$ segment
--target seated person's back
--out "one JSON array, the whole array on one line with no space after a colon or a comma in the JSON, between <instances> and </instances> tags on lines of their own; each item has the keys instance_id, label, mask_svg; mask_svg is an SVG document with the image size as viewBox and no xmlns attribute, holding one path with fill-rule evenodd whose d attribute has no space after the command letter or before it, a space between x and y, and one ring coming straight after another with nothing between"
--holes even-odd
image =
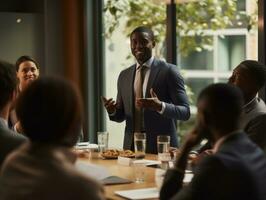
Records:
<instances>
[{"instance_id":1,"label":"seated person's back","mask_svg":"<svg viewBox=\"0 0 266 200\"><path fill-rule=\"evenodd\" d=\"M188 135L181 149L180 155L177 159L173 169L168 170L160 194L160 199L169 199L173 196L175 200L190 200L194 199L211 200L234 200L238 199L245 200L262 200L266 199L266 161L264 153L257 145L252 142L244 132L239 130L239 118L241 114L243 103L243 99L242 94L238 88L225 84L213 84L204 89L199 96L197 105L198 109L196 126ZM189 153L193 147L199 143L204 137L214 142L213 150L213 154L205 157L199 163L195 170L194 176L191 182L184 188L182 182Z\"/></svg>"},{"instance_id":2,"label":"seated person's back","mask_svg":"<svg viewBox=\"0 0 266 200\"><path fill-rule=\"evenodd\" d=\"M195 178L194 182L200 182L201 184L198 189L200 190L200 196L210 199L219 199L223 200L236 199L247 200L264 199L260 196L266 197L266 193L258 195L261 191L265 191L264 188L266 185L266 162L264 154L261 149L252 142L250 140L244 132L235 132L223 141L218 151L211 155L207 156L201 160L195 171Z\"/></svg>"},{"instance_id":3,"label":"seated person's back","mask_svg":"<svg viewBox=\"0 0 266 200\"><path fill-rule=\"evenodd\" d=\"M1 171L0 184L0 199L4 200L21 199L37 199L41 200L50 199L103 199L103 188L95 181L76 171L74 167L74 163L76 158L71 149L78 139L81 122L81 104L79 94L73 85L66 81L58 78L40 78L31 84L20 96L17 103L16 112L24 133L29 137L30 141L11 154L5 162Z\"/></svg>"}]
</instances>

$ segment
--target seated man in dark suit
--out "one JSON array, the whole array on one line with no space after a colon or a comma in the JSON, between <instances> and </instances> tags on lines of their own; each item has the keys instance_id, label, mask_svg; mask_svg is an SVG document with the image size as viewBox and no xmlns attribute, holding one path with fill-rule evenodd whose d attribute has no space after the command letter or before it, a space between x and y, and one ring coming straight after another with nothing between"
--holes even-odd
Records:
<instances>
[{"instance_id":1,"label":"seated man in dark suit","mask_svg":"<svg viewBox=\"0 0 266 200\"><path fill-rule=\"evenodd\" d=\"M243 99L241 91L236 87L226 84L213 84L204 89L199 95L197 105L198 109L197 120L197 124L191 132L187 136L186 140L182 146L180 155L176 161L173 169L169 169L166 174L163 185L160 192L160 199L190 200L194 199L211 200L234 200L238 199L245 200L261 200L266 199L266 161L263 151L255 144L251 141L245 133L239 130L239 119L241 114L243 103ZM193 179L188 185L183 187L182 181L184 176L184 172L186 168L188 155L192 148L200 142L202 138L211 138L214 143L213 154L203 158L197 167Z\"/></svg>"},{"instance_id":2,"label":"seated man in dark suit","mask_svg":"<svg viewBox=\"0 0 266 200\"><path fill-rule=\"evenodd\" d=\"M243 107L243 113L240 119L240 127L247 133L251 140L259 146L266 152L266 106L264 102L261 98L257 97L258 91L265 85L266 77L266 66L256 61L252 60L245 60L238 65L234 70L232 75L229 79L229 83L230 83L240 88L243 93L244 97L245 104Z\"/></svg>"},{"instance_id":3,"label":"seated man in dark suit","mask_svg":"<svg viewBox=\"0 0 266 200\"><path fill-rule=\"evenodd\" d=\"M6 156L13 150L26 140L26 138L8 129L8 119L11 106L16 96L17 80L15 68L14 66L8 63L1 61L0 62L0 168Z\"/></svg>"},{"instance_id":4,"label":"seated man in dark suit","mask_svg":"<svg viewBox=\"0 0 266 200\"><path fill-rule=\"evenodd\" d=\"M102 186L91 178L80 173L75 169L74 164L76 156L71 150L76 143L79 136L82 118L82 109L80 95L75 87L68 81L59 78L48 78L43 77L38 79L31 84L19 95L16 107L16 112L24 133L30 140L8 156L3 165L0 176L0 200L20 200L25 199L29 200L72 199L86 200L89 199L96 200L104 199L104 195Z\"/></svg>"},{"instance_id":5,"label":"seated man in dark suit","mask_svg":"<svg viewBox=\"0 0 266 200\"><path fill-rule=\"evenodd\" d=\"M266 66L261 63L257 61L251 60L245 60L238 65L234 70L228 82L236 86L243 92L244 100L244 105L242 108L242 114L240 118L240 128L243 129L250 139L260 147L266 152L266 106L263 100L257 96L260 89L265 85L266 77ZM199 156L203 156L207 152L204 150L212 148L212 142L208 140L208 143L194 152L203 153Z\"/></svg>"}]
</instances>

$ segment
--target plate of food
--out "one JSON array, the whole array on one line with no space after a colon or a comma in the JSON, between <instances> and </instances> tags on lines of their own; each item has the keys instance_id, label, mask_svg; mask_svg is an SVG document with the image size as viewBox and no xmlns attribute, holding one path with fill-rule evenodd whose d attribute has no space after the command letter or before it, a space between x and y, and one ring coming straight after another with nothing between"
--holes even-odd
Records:
<instances>
[{"instance_id":1,"label":"plate of food","mask_svg":"<svg viewBox=\"0 0 266 200\"><path fill-rule=\"evenodd\" d=\"M115 149L110 149L108 150L107 150L101 153L101 157L105 159L117 159L119 155L119 151Z\"/></svg>"},{"instance_id":2,"label":"plate of food","mask_svg":"<svg viewBox=\"0 0 266 200\"><path fill-rule=\"evenodd\" d=\"M135 157L135 153L133 151L129 150L123 150L125 151L120 151L119 154L119 156L124 157L130 158L134 158Z\"/></svg>"}]
</instances>

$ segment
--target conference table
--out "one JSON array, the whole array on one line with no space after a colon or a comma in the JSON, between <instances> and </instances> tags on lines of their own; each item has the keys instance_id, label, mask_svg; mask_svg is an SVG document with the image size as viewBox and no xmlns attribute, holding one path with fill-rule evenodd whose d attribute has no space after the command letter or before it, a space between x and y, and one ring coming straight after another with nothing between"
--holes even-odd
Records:
<instances>
[{"instance_id":1,"label":"conference table","mask_svg":"<svg viewBox=\"0 0 266 200\"><path fill-rule=\"evenodd\" d=\"M89 157L91 158L79 158L79 161L80 160L97 165L105 167L111 175L118 176L122 178L127 179L132 181L132 183L123 184L109 185L104 185L106 197L108 199L126 199L115 194L115 191L126 190L138 189L145 188L152 188L156 187L155 178L155 171L156 169L152 167L146 167L144 168L145 172L145 178L144 182L138 183L134 182L135 177L134 176L134 169L131 165L127 165L119 164L118 163L117 159L103 159L98 156L96 152L95 152ZM157 155L151 154L146 154L145 159L152 160L157 160Z\"/></svg>"}]
</instances>

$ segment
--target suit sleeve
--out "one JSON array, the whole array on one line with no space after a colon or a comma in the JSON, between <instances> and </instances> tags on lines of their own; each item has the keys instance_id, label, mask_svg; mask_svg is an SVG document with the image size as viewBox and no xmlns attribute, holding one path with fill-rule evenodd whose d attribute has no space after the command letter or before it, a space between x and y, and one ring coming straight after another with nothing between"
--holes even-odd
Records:
<instances>
[{"instance_id":1,"label":"suit sleeve","mask_svg":"<svg viewBox=\"0 0 266 200\"><path fill-rule=\"evenodd\" d=\"M249 122L245 128L245 132L247 133L251 140L263 149L266 150L266 136L265 132L266 128L266 114L263 114L256 117Z\"/></svg>"},{"instance_id":2,"label":"suit sleeve","mask_svg":"<svg viewBox=\"0 0 266 200\"><path fill-rule=\"evenodd\" d=\"M230 180L230 173L226 174L221 172L225 172L225 168L218 159L213 158L209 159L210 158L205 158L198 168L191 182L187 185L183 186L182 181L183 177L181 173L177 171L166 174L165 180L160 193L160 199L163 200L169 199L180 200L184 200L207 199L215 199L215 195L222 197L226 190L228 193L230 189L232 193L234 188ZM229 187L233 187L228 190ZM220 189L223 188L223 190Z\"/></svg>"},{"instance_id":3,"label":"suit sleeve","mask_svg":"<svg viewBox=\"0 0 266 200\"><path fill-rule=\"evenodd\" d=\"M190 111L189 104L184 85L184 81L182 77L178 71L176 67L170 66L167 75L167 82L168 92L170 96L171 100L171 103L166 103L165 101L165 109L163 113L163 116L179 120L188 120L190 116Z\"/></svg>"},{"instance_id":4,"label":"suit sleeve","mask_svg":"<svg viewBox=\"0 0 266 200\"><path fill-rule=\"evenodd\" d=\"M165 200L170 199L170 197L174 196L182 187L182 182L184 177L184 173L181 172L175 169L169 169L166 174L164 180L162 187L160 191L160 200Z\"/></svg>"},{"instance_id":5,"label":"suit sleeve","mask_svg":"<svg viewBox=\"0 0 266 200\"><path fill-rule=\"evenodd\" d=\"M123 72L121 72L118 79L117 86L117 92L118 90L117 95L116 102L117 104L115 113L111 115L109 115L109 119L113 121L119 122L123 122L125 119L124 105L122 96L121 91L121 86L123 83L122 78L123 80Z\"/></svg>"}]
</instances>

